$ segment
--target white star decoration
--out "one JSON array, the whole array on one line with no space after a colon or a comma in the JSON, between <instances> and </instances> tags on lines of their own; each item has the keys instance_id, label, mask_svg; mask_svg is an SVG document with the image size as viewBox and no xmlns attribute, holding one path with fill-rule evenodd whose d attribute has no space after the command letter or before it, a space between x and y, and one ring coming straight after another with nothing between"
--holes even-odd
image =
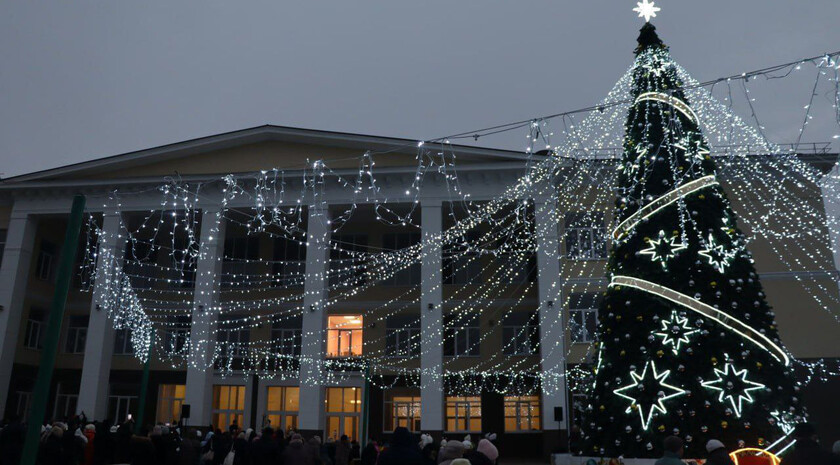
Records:
<instances>
[{"instance_id":1,"label":"white star decoration","mask_svg":"<svg viewBox=\"0 0 840 465\"><path fill-rule=\"evenodd\" d=\"M713 369L718 378L711 381L705 381L701 383L704 387L721 392L718 398L720 402L730 401L736 416L740 417L744 401L751 403L755 401L749 392L764 389L766 385L747 380L747 370L743 369L738 372L731 363L727 362L724 367L725 370Z\"/></svg>"},{"instance_id":2,"label":"white star decoration","mask_svg":"<svg viewBox=\"0 0 840 465\"><path fill-rule=\"evenodd\" d=\"M655 410L663 414L667 413L663 401L686 393L683 389L665 383L665 379L670 375L670 371L667 370L661 373L657 373L654 363L650 361L645 366L640 376L634 371L630 372L633 384L614 390L615 394L631 401L630 407L628 407L627 412L631 412L633 407L637 405L643 429L647 430ZM640 405L636 397L626 394L626 392L637 393L644 393L650 389L657 389L657 399L648 406ZM666 391L671 392L666 395Z\"/></svg>"},{"instance_id":3,"label":"white star decoration","mask_svg":"<svg viewBox=\"0 0 840 465\"><path fill-rule=\"evenodd\" d=\"M677 311L673 311L670 320L662 320L662 332L654 333L654 335L663 338L662 342L664 346L672 345L673 354L678 355L679 350L682 343L688 344L690 341L688 336L699 330L690 327L688 318L679 316Z\"/></svg>"},{"instance_id":4,"label":"white star decoration","mask_svg":"<svg viewBox=\"0 0 840 465\"><path fill-rule=\"evenodd\" d=\"M644 17L647 23L649 22L651 17L656 17L657 12L661 11L661 8L655 6L655 2L648 2L648 0L644 0L641 2L637 2L637 7L632 10L635 12L637 12L639 17Z\"/></svg>"},{"instance_id":5,"label":"white star decoration","mask_svg":"<svg viewBox=\"0 0 840 465\"><path fill-rule=\"evenodd\" d=\"M675 256L676 253L687 248L687 246L682 243L676 242L677 237L666 238L664 231L660 231L659 234L660 239L656 240L648 239L647 241L650 246L649 248L639 251L640 254L651 256L651 260L655 262L660 261L663 268L666 268L667 261Z\"/></svg>"},{"instance_id":6,"label":"white star decoration","mask_svg":"<svg viewBox=\"0 0 840 465\"><path fill-rule=\"evenodd\" d=\"M726 268L736 256L736 251L726 250L725 246L716 244L716 242L712 234L709 235L707 248L700 251L699 255L706 257L710 265L711 265L721 273L724 273Z\"/></svg>"}]
</instances>

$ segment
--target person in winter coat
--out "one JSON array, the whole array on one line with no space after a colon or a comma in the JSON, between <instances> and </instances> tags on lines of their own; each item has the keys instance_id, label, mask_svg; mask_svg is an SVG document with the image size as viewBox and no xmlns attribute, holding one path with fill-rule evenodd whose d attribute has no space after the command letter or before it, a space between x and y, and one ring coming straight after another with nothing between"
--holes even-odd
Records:
<instances>
[{"instance_id":1,"label":"person in winter coat","mask_svg":"<svg viewBox=\"0 0 840 465\"><path fill-rule=\"evenodd\" d=\"M361 452L360 457L360 465L376 465L378 458L378 453L377 442L373 440L369 440L367 444Z\"/></svg>"},{"instance_id":2,"label":"person in winter coat","mask_svg":"<svg viewBox=\"0 0 840 465\"><path fill-rule=\"evenodd\" d=\"M261 437L254 442L251 447L251 456L253 465L276 465L280 459L279 446L273 436L274 432L270 426L263 429Z\"/></svg>"},{"instance_id":3,"label":"person in winter coat","mask_svg":"<svg viewBox=\"0 0 840 465\"><path fill-rule=\"evenodd\" d=\"M188 430L185 437L180 440L179 448L178 465L199 465L201 453L201 445L199 440L201 437L201 431L195 431L192 436Z\"/></svg>"},{"instance_id":4,"label":"person in winter coat","mask_svg":"<svg viewBox=\"0 0 840 465\"><path fill-rule=\"evenodd\" d=\"M340 439L335 446L335 456L334 465L349 465L351 449L349 439L346 435L342 435Z\"/></svg>"},{"instance_id":5,"label":"person in winter coat","mask_svg":"<svg viewBox=\"0 0 840 465\"><path fill-rule=\"evenodd\" d=\"M706 447L708 458L705 464L712 465L734 465L734 463L731 459L724 445L721 441L714 439L707 441Z\"/></svg>"},{"instance_id":6,"label":"person in winter coat","mask_svg":"<svg viewBox=\"0 0 840 465\"><path fill-rule=\"evenodd\" d=\"M233 443L234 458L233 465L250 465L250 445L247 440L245 432L240 432L237 436Z\"/></svg>"},{"instance_id":7,"label":"person in winter coat","mask_svg":"<svg viewBox=\"0 0 840 465\"><path fill-rule=\"evenodd\" d=\"M56 425L52 427L47 437L42 444L40 459L41 463L48 464L58 464L63 463L62 438L65 432L62 427Z\"/></svg>"},{"instance_id":8,"label":"person in winter coat","mask_svg":"<svg viewBox=\"0 0 840 465\"><path fill-rule=\"evenodd\" d=\"M819 443L815 428L810 423L800 423L794 428L793 436L796 441L793 450L784 456L781 465L836 465L840 464L840 460L830 452L822 449Z\"/></svg>"},{"instance_id":9,"label":"person in winter coat","mask_svg":"<svg viewBox=\"0 0 840 465\"><path fill-rule=\"evenodd\" d=\"M442 446L438 454L438 465L450 465L453 460L458 458L462 458L465 451L465 447L462 441L448 441L445 446Z\"/></svg>"},{"instance_id":10,"label":"person in winter coat","mask_svg":"<svg viewBox=\"0 0 840 465\"><path fill-rule=\"evenodd\" d=\"M115 442L114 434L111 431L111 424L109 420L97 424L96 429L96 433L93 442L94 453L93 454L93 465L105 465L113 463Z\"/></svg>"},{"instance_id":11,"label":"person in winter coat","mask_svg":"<svg viewBox=\"0 0 840 465\"><path fill-rule=\"evenodd\" d=\"M155 458L155 450L147 429L142 428L139 435L132 435L130 443L130 465L156 465Z\"/></svg>"},{"instance_id":12,"label":"person in winter coat","mask_svg":"<svg viewBox=\"0 0 840 465\"><path fill-rule=\"evenodd\" d=\"M86 443L84 447L84 454L83 452L84 459L83 461L84 465L93 465L94 447L94 442L96 434L96 426L93 424L89 424L84 427L83 435L86 439Z\"/></svg>"},{"instance_id":13,"label":"person in winter coat","mask_svg":"<svg viewBox=\"0 0 840 465\"><path fill-rule=\"evenodd\" d=\"M495 465L499 455L498 449L487 439L481 439L478 444L475 450L465 455L465 458L468 459L471 465Z\"/></svg>"},{"instance_id":14,"label":"person in winter coat","mask_svg":"<svg viewBox=\"0 0 840 465\"><path fill-rule=\"evenodd\" d=\"M380 454L379 458L378 465L422 465L423 462L417 442L412 437L411 433L404 427L397 427L394 431L390 445L387 449Z\"/></svg>"},{"instance_id":15,"label":"person in winter coat","mask_svg":"<svg viewBox=\"0 0 840 465\"><path fill-rule=\"evenodd\" d=\"M684 443L678 436L667 436L663 442L663 447L665 450L663 457L656 461L654 465L684 465L684 463L681 459L684 451Z\"/></svg>"},{"instance_id":16,"label":"person in winter coat","mask_svg":"<svg viewBox=\"0 0 840 465\"><path fill-rule=\"evenodd\" d=\"M283 452L281 456L283 465L312 465L312 461L304 449L303 439L300 434L296 433L292 435L288 445Z\"/></svg>"}]
</instances>

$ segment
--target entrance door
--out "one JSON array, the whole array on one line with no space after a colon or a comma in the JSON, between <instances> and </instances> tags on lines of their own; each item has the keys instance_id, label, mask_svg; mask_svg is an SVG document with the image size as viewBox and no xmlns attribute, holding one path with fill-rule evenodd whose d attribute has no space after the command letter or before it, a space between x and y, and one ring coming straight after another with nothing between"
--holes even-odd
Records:
<instances>
[{"instance_id":1,"label":"entrance door","mask_svg":"<svg viewBox=\"0 0 840 465\"><path fill-rule=\"evenodd\" d=\"M350 440L360 440L361 396L362 388L348 387L346 388L327 388L326 397L327 397L326 408L326 431L324 432L325 438L332 438L337 440L343 435L347 435Z\"/></svg>"}]
</instances>

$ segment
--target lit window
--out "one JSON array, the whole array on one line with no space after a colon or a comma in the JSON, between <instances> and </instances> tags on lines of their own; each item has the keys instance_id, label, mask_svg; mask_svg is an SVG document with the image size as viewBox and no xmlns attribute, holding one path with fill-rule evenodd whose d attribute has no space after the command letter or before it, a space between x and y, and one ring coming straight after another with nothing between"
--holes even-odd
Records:
<instances>
[{"instance_id":1,"label":"lit window","mask_svg":"<svg viewBox=\"0 0 840 465\"><path fill-rule=\"evenodd\" d=\"M446 432L481 432L481 402L480 397L474 396L470 397L454 396L447 396L446 401Z\"/></svg>"},{"instance_id":2,"label":"lit window","mask_svg":"<svg viewBox=\"0 0 840 465\"><path fill-rule=\"evenodd\" d=\"M181 384L163 384L159 386L159 393L157 409L157 416L156 421L159 423L176 423L180 420L181 408L183 404L185 396L185 385Z\"/></svg>"},{"instance_id":3,"label":"lit window","mask_svg":"<svg viewBox=\"0 0 840 465\"><path fill-rule=\"evenodd\" d=\"M361 406L361 397L362 389L354 387L342 387L338 388L326 388L326 427L327 437L337 440L343 435L347 435L352 440L359 440L359 430Z\"/></svg>"},{"instance_id":4,"label":"lit window","mask_svg":"<svg viewBox=\"0 0 840 465\"><path fill-rule=\"evenodd\" d=\"M235 424L242 427L244 419L245 393L245 386L227 385L214 385L213 389L212 418L213 427L226 431L230 425Z\"/></svg>"},{"instance_id":5,"label":"lit window","mask_svg":"<svg viewBox=\"0 0 840 465\"><path fill-rule=\"evenodd\" d=\"M540 428L540 401L539 396L505 396L504 402L505 422L505 432L522 431L538 431Z\"/></svg>"},{"instance_id":6,"label":"lit window","mask_svg":"<svg viewBox=\"0 0 840 465\"><path fill-rule=\"evenodd\" d=\"M386 416L385 419L385 431L392 431L397 427L404 427L411 431L420 431L421 399L419 395L392 395L390 399L385 401Z\"/></svg>"},{"instance_id":7,"label":"lit window","mask_svg":"<svg viewBox=\"0 0 840 465\"><path fill-rule=\"evenodd\" d=\"M282 430L287 432L291 430L297 430L298 426L299 398L300 387L271 386L267 388L267 396L266 419L272 428Z\"/></svg>"},{"instance_id":8,"label":"lit window","mask_svg":"<svg viewBox=\"0 0 840 465\"><path fill-rule=\"evenodd\" d=\"M84 353L88 326L88 315L71 315L68 320L68 325L65 343L65 353L78 354Z\"/></svg>"},{"instance_id":9,"label":"lit window","mask_svg":"<svg viewBox=\"0 0 840 465\"><path fill-rule=\"evenodd\" d=\"M590 293L586 294L580 293L571 293L569 303L569 329L572 342L579 343L588 343L594 341L597 325L597 319L599 302L599 298L598 294Z\"/></svg>"},{"instance_id":10,"label":"lit window","mask_svg":"<svg viewBox=\"0 0 840 465\"><path fill-rule=\"evenodd\" d=\"M327 346L327 357L351 357L362 355L363 340L363 315L339 315L328 317Z\"/></svg>"},{"instance_id":11,"label":"lit window","mask_svg":"<svg viewBox=\"0 0 840 465\"><path fill-rule=\"evenodd\" d=\"M607 246L604 216L602 212L574 212L565 214L565 234L566 254L567 258L580 260L595 259L603 259L607 257Z\"/></svg>"}]
</instances>

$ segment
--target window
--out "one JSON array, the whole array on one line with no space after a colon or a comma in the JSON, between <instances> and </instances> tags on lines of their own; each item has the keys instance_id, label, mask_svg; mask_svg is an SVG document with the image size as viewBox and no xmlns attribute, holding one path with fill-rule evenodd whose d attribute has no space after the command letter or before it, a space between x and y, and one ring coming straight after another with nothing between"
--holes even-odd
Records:
<instances>
[{"instance_id":1,"label":"window","mask_svg":"<svg viewBox=\"0 0 840 465\"><path fill-rule=\"evenodd\" d=\"M65 352L71 354L79 354L84 353L88 326L88 315L71 315L68 320L68 325L65 343Z\"/></svg>"},{"instance_id":2,"label":"window","mask_svg":"<svg viewBox=\"0 0 840 465\"><path fill-rule=\"evenodd\" d=\"M467 284L481 284L477 282L481 278L482 266L480 256L474 250L478 246L479 236L478 231L471 230L465 236L460 239L464 242L450 244L446 244L443 253L443 280L444 284L464 285Z\"/></svg>"},{"instance_id":3,"label":"window","mask_svg":"<svg viewBox=\"0 0 840 465\"><path fill-rule=\"evenodd\" d=\"M500 253L495 256L495 260L498 271L496 271L494 276L505 283L512 284L525 284L535 282L537 277L536 258L535 254L530 252L519 252L517 253Z\"/></svg>"},{"instance_id":4,"label":"window","mask_svg":"<svg viewBox=\"0 0 840 465\"><path fill-rule=\"evenodd\" d=\"M61 420L67 419L75 415L78 398L78 394L70 394L62 391L62 385L58 384L57 389L55 406L54 409L53 418Z\"/></svg>"},{"instance_id":5,"label":"window","mask_svg":"<svg viewBox=\"0 0 840 465\"><path fill-rule=\"evenodd\" d=\"M259 286L263 285L265 272L264 263L259 263L259 236L246 236L244 237L230 237L225 239L221 286L227 288L243 288Z\"/></svg>"},{"instance_id":6,"label":"window","mask_svg":"<svg viewBox=\"0 0 840 465\"><path fill-rule=\"evenodd\" d=\"M304 282L305 274L306 246L298 241L293 239L283 237L279 237L274 239L274 256L273 273L275 281L275 285L284 287L291 286L303 286Z\"/></svg>"},{"instance_id":7,"label":"window","mask_svg":"<svg viewBox=\"0 0 840 465\"><path fill-rule=\"evenodd\" d=\"M117 329L115 332L114 355L133 355L134 353L131 337L131 330L127 328L122 329Z\"/></svg>"},{"instance_id":8,"label":"window","mask_svg":"<svg viewBox=\"0 0 840 465\"><path fill-rule=\"evenodd\" d=\"M272 428L282 430L287 432L291 430L298 430L298 424L299 400L300 387L292 387L270 386L267 390L267 396L266 419Z\"/></svg>"},{"instance_id":9,"label":"window","mask_svg":"<svg viewBox=\"0 0 840 465\"><path fill-rule=\"evenodd\" d=\"M213 390L213 398L212 423L214 427L226 431L231 424L243 425L245 400L245 386L229 385L214 385Z\"/></svg>"},{"instance_id":10,"label":"window","mask_svg":"<svg viewBox=\"0 0 840 465\"><path fill-rule=\"evenodd\" d=\"M183 354L188 346L190 338L190 317L185 315L174 316L170 321L170 325L164 329L164 346L166 351L171 354Z\"/></svg>"},{"instance_id":11,"label":"window","mask_svg":"<svg viewBox=\"0 0 840 465\"><path fill-rule=\"evenodd\" d=\"M539 396L533 395L531 396L505 396L504 402L505 424L505 432L524 431L540 431L540 401Z\"/></svg>"},{"instance_id":12,"label":"window","mask_svg":"<svg viewBox=\"0 0 840 465\"><path fill-rule=\"evenodd\" d=\"M129 395L112 395L108 397L108 418L115 422L116 425L124 422L128 419L128 415L133 414L136 409L138 396Z\"/></svg>"},{"instance_id":13,"label":"window","mask_svg":"<svg viewBox=\"0 0 840 465\"><path fill-rule=\"evenodd\" d=\"M607 246L604 216L603 212L573 212L565 214L565 233L566 257L572 259L603 259L607 257Z\"/></svg>"},{"instance_id":14,"label":"window","mask_svg":"<svg viewBox=\"0 0 840 465\"><path fill-rule=\"evenodd\" d=\"M467 397L457 396L446 396L446 432L481 432L481 404L480 397L476 396Z\"/></svg>"},{"instance_id":15,"label":"window","mask_svg":"<svg viewBox=\"0 0 840 465\"><path fill-rule=\"evenodd\" d=\"M30 309L29 316L28 316L24 338L24 348L33 349L37 350L42 348L43 344L42 337L45 326L45 311L38 309Z\"/></svg>"},{"instance_id":16,"label":"window","mask_svg":"<svg viewBox=\"0 0 840 465\"><path fill-rule=\"evenodd\" d=\"M386 323L386 355L390 357L420 357L420 340L421 336L420 325L420 315L392 315L387 318Z\"/></svg>"},{"instance_id":17,"label":"window","mask_svg":"<svg viewBox=\"0 0 840 465\"><path fill-rule=\"evenodd\" d=\"M332 387L326 389L326 429L325 436L332 439L337 440L343 435L347 435L352 440L359 440L360 436L359 424L360 426L361 398L362 389L354 387Z\"/></svg>"},{"instance_id":18,"label":"window","mask_svg":"<svg viewBox=\"0 0 840 465\"><path fill-rule=\"evenodd\" d=\"M55 244L45 240L42 240L40 246L36 268L36 275L41 280L47 281L52 279L54 263L57 252L57 247Z\"/></svg>"},{"instance_id":19,"label":"window","mask_svg":"<svg viewBox=\"0 0 840 465\"><path fill-rule=\"evenodd\" d=\"M331 286L336 285L347 286L364 284L366 268L365 264L368 247L368 236L361 234L339 234L332 237L330 253L330 277L329 282Z\"/></svg>"},{"instance_id":20,"label":"window","mask_svg":"<svg viewBox=\"0 0 840 465\"><path fill-rule=\"evenodd\" d=\"M392 276L382 281L382 285L395 286L411 286L420 284L420 274L421 270L419 261L415 261L412 265L395 272ZM395 251L404 249L420 243L420 233L389 233L383 235L383 249L390 251ZM399 262L404 263L404 261Z\"/></svg>"},{"instance_id":21,"label":"window","mask_svg":"<svg viewBox=\"0 0 840 465\"><path fill-rule=\"evenodd\" d=\"M535 313L525 312L512 312L505 318L502 329L503 337L503 353L506 355L531 355L536 354L539 346L539 329L538 318Z\"/></svg>"},{"instance_id":22,"label":"window","mask_svg":"<svg viewBox=\"0 0 840 465\"><path fill-rule=\"evenodd\" d=\"M4 251L7 238L7 230L5 229L0 229L0 264L2 264L3 254Z\"/></svg>"},{"instance_id":23,"label":"window","mask_svg":"<svg viewBox=\"0 0 840 465\"><path fill-rule=\"evenodd\" d=\"M569 303L569 329L572 342L579 343L588 343L594 341L597 325L597 320L599 301L599 295L594 293L571 293Z\"/></svg>"},{"instance_id":24,"label":"window","mask_svg":"<svg viewBox=\"0 0 840 465\"><path fill-rule=\"evenodd\" d=\"M301 332L302 319L299 317L296 318L286 319L272 324L271 335L271 342L274 351L280 354L290 356L299 356L301 352Z\"/></svg>"},{"instance_id":25,"label":"window","mask_svg":"<svg viewBox=\"0 0 840 465\"><path fill-rule=\"evenodd\" d=\"M27 422L31 408L32 397L32 393L27 391L16 391L16 408L15 412L22 423L23 422Z\"/></svg>"},{"instance_id":26,"label":"window","mask_svg":"<svg viewBox=\"0 0 840 465\"><path fill-rule=\"evenodd\" d=\"M386 416L385 421L385 431L392 431L397 427L404 427L411 431L415 432L420 431L421 399L419 395L392 395L390 399L385 401Z\"/></svg>"},{"instance_id":27,"label":"window","mask_svg":"<svg viewBox=\"0 0 840 465\"><path fill-rule=\"evenodd\" d=\"M221 368L232 369L242 369L244 360L248 354L248 344L250 340L250 328L239 328L241 318L235 317L230 317L219 322L219 328L217 334L217 342L219 346L220 358L217 363L217 369Z\"/></svg>"},{"instance_id":28,"label":"window","mask_svg":"<svg viewBox=\"0 0 840 465\"><path fill-rule=\"evenodd\" d=\"M328 317L327 346L327 357L351 357L362 355L363 340L363 315L337 315Z\"/></svg>"},{"instance_id":29,"label":"window","mask_svg":"<svg viewBox=\"0 0 840 465\"><path fill-rule=\"evenodd\" d=\"M156 418L157 423L176 423L180 420L181 408L183 404L185 396L185 384L160 384L159 391Z\"/></svg>"},{"instance_id":30,"label":"window","mask_svg":"<svg viewBox=\"0 0 840 465\"><path fill-rule=\"evenodd\" d=\"M587 394L573 393L572 396L572 404L571 408L572 412L573 425L582 425L586 415L587 406L589 401Z\"/></svg>"},{"instance_id":31,"label":"window","mask_svg":"<svg viewBox=\"0 0 840 465\"><path fill-rule=\"evenodd\" d=\"M451 314L444 317L444 356L459 356L476 357L480 356L480 343L479 314L466 315L460 314Z\"/></svg>"}]
</instances>

